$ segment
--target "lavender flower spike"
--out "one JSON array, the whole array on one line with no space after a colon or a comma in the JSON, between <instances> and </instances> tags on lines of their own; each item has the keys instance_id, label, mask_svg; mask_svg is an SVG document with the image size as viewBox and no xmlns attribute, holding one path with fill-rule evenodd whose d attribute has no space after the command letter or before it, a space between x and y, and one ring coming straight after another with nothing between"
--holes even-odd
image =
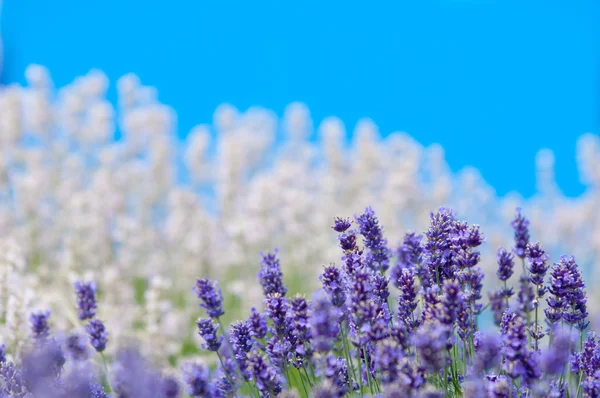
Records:
<instances>
[{"instance_id":1,"label":"lavender flower spike","mask_svg":"<svg viewBox=\"0 0 600 398\"><path fill-rule=\"evenodd\" d=\"M343 277L340 269L332 265L324 267L323 273L322 273L319 278L323 285L323 289L327 292L331 301L334 306L339 307L343 306L346 301L346 297L343 285Z\"/></svg>"},{"instance_id":2,"label":"lavender flower spike","mask_svg":"<svg viewBox=\"0 0 600 398\"><path fill-rule=\"evenodd\" d=\"M86 327L86 330L89 336L90 342L91 344L97 352L102 352L105 348L108 341L108 333L105 328L103 322L97 319L92 319Z\"/></svg>"},{"instance_id":3,"label":"lavender flower spike","mask_svg":"<svg viewBox=\"0 0 600 398\"><path fill-rule=\"evenodd\" d=\"M194 291L202 302L200 306L206 309L207 315L212 318L218 318L224 314L222 307L223 298L222 293L218 286L217 281L213 282L206 278L198 279L194 288Z\"/></svg>"},{"instance_id":4,"label":"lavender flower spike","mask_svg":"<svg viewBox=\"0 0 600 398\"><path fill-rule=\"evenodd\" d=\"M182 367L183 379L187 386L187 393L193 397L207 397L211 396L211 386L209 382L209 368L201 363L194 363L186 362Z\"/></svg>"},{"instance_id":5,"label":"lavender flower spike","mask_svg":"<svg viewBox=\"0 0 600 398\"><path fill-rule=\"evenodd\" d=\"M90 282L76 281L73 288L75 288L80 320L84 320L93 318L96 314L96 310L97 306L95 292L96 294L96 286L94 282Z\"/></svg>"},{"instance_id":6,"label":"lavender flower spike","mask_svg":"<svg viewBox=\"0 0 600 398\"><path fill-rule=\"evenodd\" d=\"M277 257L277 249L272 253L262 254L261 265L258 275L259 280L265 296L276 293L285 296L287 289L283 282L283 275L280 268L279 260Z\"/></svg>"},{"instance_id":7,"label":"lavender flower spike","mask_svg":"<svg viewBox=\"0 0 600 398\"><path fill-rule=\"evenodd\" d=\"M525 258L525 251L530 238L529 231L529 220L523 216L522 217L521 208L516 208L517 214L515 218L511 224L514 230L515 247L514 250L516 255L521 258Z\"/></svg>"},{"instance_id":8,"label":"lavender flower spike","mask_svg":"<svg viewBox=\"0 0 600 398\"><path fill-rule=\"evenodd\" d=\"M31 329L33 337L37 340L41 340L45 339L49 336L50 330L48 319L50 315L50 311L39 311L31 314L30 319Z\"/></svg>"},{"instance_id":9,"label":"lavender flower spike","mask_svg":"<svg viewBox=\"0 0 600 398\"><path fill-rule=\"evenodd\" d=\"M358 224L360 233L363 237L365 247L369 250L366 255L366 265L376 271L385 272L389 267L389 259L391 256L391 252L387 247L387 241L383 236L383 232L378 220L373 209L371 207L367 207L362 215L355 217Z\"/></svg>"},{"instance_id":10,"label":"lavender flower spike","mask_svg":"<svg viewBox=\"0 0 600 398\"><path fill-rule=\"evenodd\" d=\"M509 252L503 248L498 249L497 257L498 267L497 274L498 278L502 281L507 281L512 275L514 271L514 262L512 253Z\"/></svg>"},{"instance_id":11,"label":"lavender flower spike","mask_svg":"<svg viewBox=\"0 0 600 398\"><path fill-rule=\"evenodd\" d=\"M205 342L202 347L210 351L216 351L220 348L223 338L222 336L218 336L217 331L219 326L214 324L211 318L200 318L197 322L198 332L200 336L204 339Z\"/></svg>"},{"instance_id":12,"label":"lavender flower spike","mask_svg":"<svg viewBox=\"0 0 600 398\"><path fill-rule=\"evenodd\" d=\"M531 283L537 287L537 294L539 298L543 297L545 293L544 282L544 278L549 267L547 264L548 256L539 243L532 244L528 244L526 248L526 255L528 262L529 279Z\"/></svg>"}]
</instances>

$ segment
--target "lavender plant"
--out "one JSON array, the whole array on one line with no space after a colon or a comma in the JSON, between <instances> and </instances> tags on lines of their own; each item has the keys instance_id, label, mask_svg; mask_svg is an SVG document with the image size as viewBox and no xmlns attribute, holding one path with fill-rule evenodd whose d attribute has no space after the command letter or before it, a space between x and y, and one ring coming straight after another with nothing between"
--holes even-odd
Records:
<instances>
[{"instance_id":1,"label":"lavender plant","mask_svg":"<svg viewBox=\"0 0 600 398\"><path fill-rule=\"evenodd\" d=\"M485 242L479 227L459 220L451 210L443 208L431 215L431 225L423 240L413 233L408 234L395 252L387 247L384 230L372 207L356 217L357 229L349 219L335 218L333 229L337 232L342 266L326 265L319 279L323 286L309 299L299 294L290 298L277 252L262 256L258 280L264 295L263 310L253 308L247 318L225 327L226 299L215 280L200 278L193 288L203 313L196 322L200 351L197 357L185 354L177 378L172 372L159 370L131 346L118 348L112 356L103 355L109 345L107 328L95 315L99 308L95 282L75 282L74 310L78 311L74 321L86 331L87 337L76 331L63 336L53 330L49 311L37 311L30 315L31 338L22 351L7 354L7 345L0 348L0 396L33 397L239 397L332 397L355 396L392 397L600 397L600 341L589 329L585 284L575 258L566 255L550 266L549 257L539 243L529 243L528 221L520 211L514 223L516 241L514 255L524 261L517 296L508 285L515 272L513 253L500 248L497 253L498 269L494 276L501 288L490 292L487 306L483 302L479 247ZM364 248L359 244L357 236L363 236Z\"/></svg>"}]
</instances>

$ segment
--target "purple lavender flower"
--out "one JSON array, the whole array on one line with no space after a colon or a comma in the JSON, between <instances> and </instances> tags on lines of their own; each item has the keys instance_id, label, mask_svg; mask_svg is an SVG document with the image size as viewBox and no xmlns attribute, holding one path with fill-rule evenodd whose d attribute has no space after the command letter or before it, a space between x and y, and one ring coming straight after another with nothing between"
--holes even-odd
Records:
<instances>
[{"instance_id":1,"label":"purple lavender flower","mask_svg":"<svg viewBox=\"0 0 600 398\"><path fill-rule=\"evenodd\" d=\"M80 361L84 361L89 358L88 341L84 336L75 333L70 335L66 338L65 345L67 353L73 360Z\"/></svg>"},{"instance_id":2,"label":"purple lavender flower","mask_svg":"<svg viewBox=\"0 0 600 398\"><path fill-rule=\"evenodd\" d=\"M427 239L424 245L423 256L423 262L427 265L430 275L434 282L440 284L446 279L452 279L454 276L454 271L451 259L450 242L450 235L452 231L454 220L454 216L451 210L445 208L441 208L435 213L431 213L430 217L431 221L429 229L425 234Z\"/></svg>"},{"instance_id":3,"label":"purple lavender flower","mask_svg":"<svg viewBox=\"0 0 600 398\"><path fill-rule=\"evenodd\" d=\"M549 267L547 264L548 256L539 243L532 244L528 244L526 248L526 255L528 262L529 279L531 283L537 287L537 295L539 298L543 297L545 293L544 282L544 278Z\"/></svg>"},{"instance_id":4,"label":"purple lavender flower","mask_svg":"<svg viewBox=\"0 0 600 398\"><path fill-rule=\"evenodd\" d=\"M514 389L510 384L509 380L504 376L494 376L490 377L488 376L489 383L488 384L488 397L493 398L508 398L512 396L517 397L516 391L513 391Z\"/></svg>"},{"instance_id":5,"label":"purple lavender flower","mask_svg":"<svg viewBox=\"0 0 600 398\"><path fill-rule=\"evenodd\" d=\"M403 242L399 247L397 251L397 255L399 263L403 265L403 268L412 267L419 263L420 263L423 251L423 247L421 245L422 235L418 235L413 232L409 232L404 235Z\"/></svg>"},{"instance_id":6,"label":"purple lavender flower","mask_svg":"<svg viewBox=\"0 0 600 398\"><path fill-rule=\"evenodd\" d=\"M427 321L420 326L413 337L413 344L416 348L418 353L420 363L426 371L435 372L439 372L446 364L446 354L447 346L450 335L448 328L440 323L435 321Z\"/></svg>"},{"instance_id":7,"label":"purple lavender flower","mask_svg":"<svg viewBox=\"0 0 600 398\"><path fill-rule=\"evenodd\" d=\"M102 321L97 319L92 319L85 328L89 336L89 339L92 346L98 352L102 352L105 348L108 341L108 334Z\"/></svg>"},{"instance_id":8,"label":"purple lavender flower","mask_svg":"<svg viewBox=\"0 0 600 398\"><path fill-rule=\"evenodd\" d=\"M521 258L525 258L526 252L526 248L530 238L529 231L529 220L522 216L520 208L516 208L517 214L515 218L511 224L514 230L515 247L514 250L516 255Z\"/></svg>"},{"instance_id":9,"label":"purple lavender flower","mask_svg":"<svg viewBox=\"0 0 600 398\"><path fill-rule=\"evenodd\" d=\"M291 306L292 314L292 326L295 342L297 346L296 350L298 354L304 354L304 344L308 342L311 336L310 329L308 311L309 306L307 301L305 298L298 296L292 300Z\"/></svg>"},{"instance_id":10,"label":"purple lavender flower","mask_svg":"<svg viewBox=\"0 0 600 398\"><path fill-rule=\"evenodd\" d=\"M404 354L402 347L395 342L388 340L383 340L376 345L375 351L373 359L375 368L376 368L384 384L390 384L399 381L401 368L400 367Z\"/></svg>"},{"instance_id":11,"label":"purple lavender flower","mask_svg":"<svg viewBox=\"0 0 600 398\"><path fill-rule=\"evenodd\" d=\"M80 320L84 320L93 318L96 314L96 310L97 306L95 294L96 292L96 285L94 282L90 282L76 281L74 287L76 292L76 296L79 314L78 315Z\"/></svg>"},{"instance_id":12,"label":"purple lavender flower","mask_svg":"<svg viewBox=\"0 0 600 398\"><path fill-rule=\"evenodd\" d=\"M445 281L443 285L443 295L441 300L442 306L442 310L439 317L440 322L451 327L453 326L457 318L457 314L464 298L460 287L457 283L449 281Z\"/></svg>"},{"instance_id":13,"label":"purple lavender flower","mask_svg":"<svg viewBox=\"0 0 600 398\"><path fill-rule=\"evenodd\" d=\"M161 388L160 390L161 394L160 396L164 398L176 398L180 396L180 389L179 382L173 377L167 377L162 378L161 384Z\"/></svg>"},{"instance_id":14,"label":"purple lavender flower","mask_svg":"<svg viewBox=\"0 0 600 398\"><path fill-rule=\"evenodd\" d=\"M350 379L346 360L341 357L336 357L332 354L328 354L325 358L325 367L322 375L329 381L330 385L337 393L336 397L343 397L350 391L355 389Z\"/></svg>"},{"instance_id":15,"label":"purple lavender flower","mask_svg":"<svg viewBox=\"0 0 600 398\"><path fill-rule=\"evenodd\" d=\"M497 274L498 278L502 281L507 281L512 275L514 271L514 261L512 253L509 252L503 248L498 248L497 259L498 267Z\"/></svg>"},{"instance_id":16,"label":"purple lavender flower","mask_svg":"<svg viewBox=\"0 0 600 398\"><path fill-rule=\"evenodd\" d=\"M390 294L388 287L389 279L378 273L373 276L371 281L372 289L373 296L378 299L382 303L386 303L388 298Z\"/></svg>"},{"instance_id":17,"label":"purple lavender flower","mask_svg":"<svg viewBox=\"0 0 600 398\"><path fill-rule=\"evenodd\" d=\"M505 361L503 367L507 375L514 379L521 377L526 385L530 380L539 378L541 372L533 354L528 350L527 346L528 342L526 333L527 329L527 325L524 319L519 315L515 315L507 319L507 324L502 326L507 329L503 337L504 342L503 353Z\"/></svg>"},{"instance_id":18,"label":"purple lavender flower","mask_svg":"<svg viewBox=\"0 0 600 398\"><path fill-rule=\"evenodd\" d=\"M335 230L335 231L339 233L343 233L351 227L351 223L350 219L346 218L335 217L334 221L334 226L331 228Z\"/></svg>"},{"instance_id":19,"label":"purple lavender flower","mask_svg":"<svg viewBox=\"0 0 600 398\"><path fill-rule=\"evenodd\" d=\"M339 309L331 304L324 294L316 294L312 303L312 311L309 320L312 338L312 346L316 351L325 352L329 351L333 348L334 342L340 333L340 322L339 324L340 313Z\"/></svg>"},{"instance_id":20,"label":"purple lavender flower","mask_svg":"<svg viewBox=\"0 0 600 398\"><path fill-rule=\"evenodd\" d=\"M267 320L265 316L261 314L253 307L251 310L251 314L248 320L252 337L256 339L261 339L265 337L268 331Z\"/></svg>"},{"instance_id":21,"label":"purple lavender flower","mask_svg":"<svg viewBox=\"0 0 600 398\"><path fill-rule=\"evenodd\" d=\"M186 392L193 397L207 397L211 395L211 388L208 377L209 370L207 366L199 362L185 362L181 368L183 375L183 380L186 385Z\"/></svg>"},{"instance_id":22,"label":"purple lavender flower","mask_svg":"<svg viewBox=\"0 0 600 398\"><path fill-rule=\"evenodd\" d=\"M494 323L499 326L502 319L504 313L507 308L506 303L504 292L503 290L493 292L489 293L489 298L490 308L492 311L494 319Z\"/></svg>"},{"instance_id":23,"label":"purple lavender flower","mask_svg":"<svg viewBox=\"0 0 600 398\"><path fill-rule=\"evenodd\" d=\"M164 396L164 379L157 371L153 370L136 349L130 347L119 351L113 364L113 368L111 386L116 397L137 397Z\"/></svg>"},{"instance_id":24,"label":"purple lavender flower","mask_svg":"<svg viewBox=\"0 0 600 398\"><path fill-rule=\"evenodd\" d=\"M387 246L387 240L384 239L382 229L376 216L374 211L371 207L367 207L362 215L355 217L358 224L360 233L364 239L364 244L368 251L366 255L365 263L371 270L385 272L389 267L389 258L391 257L391 253Z\"/></svg>"},{"instance_id":25,"label":"purple lavender flower","mask_svg":"<svg viewBox=\"0 0 600 398\"><path fill-rule=\"evenodd\" d=\"M353 252L357 250L356 240L356 236L355 232L352 230L347 233L343 233L339 235L338 234L338 238L340 246L345 253L348 253Z\"/></svg>"},{"instance_id":26,"label":"purple lavender flower","mask_svg":"<svg viewBox=\"0 0 600 398\"><path fill-rule=\"evenodd\" d=\"M343 278L340 269L332 265L324 267L324 271L320 276L320 281L322 282L324 291L328 294L331 301L334 306L338 307L342 307L346 301L346 297L345 292L343 286Z\"/></svg>"},{"instance_id":27,"label":"purple lavender flower","mask_svg":"<svg viewBox=\"0 0 600 398\"><path fill-rule=\"evenodd\" d=\"M1 398L11 398L14 396L18 397L23 396L27 397L28 392L21 371L20 367L18 367L13 363L2 363L0 366L0 381L2 385L0 393L4 394Z\"/></svg>"},{"instance_id":28,"label":"purple lavender flower","mask_svg":"<svg viewBox=\"0 0 600 398\"><path fill-rule=\"evenodd\" d=\"M414 312L417 307L417 299L418 287L416 284L414 272L410 269L407 268L403 269L401 274L398 278L398 287L400 291L398 299L398 319L405 324L415 328L416 325L414 319Z\"/></svg>"},{"instance_id":29,"label":"purple lavender flower","mask_svg":"<svg viewBox=\"0 0 600 398\"><path fill-rule=\"evenodd\" d=\"M235 359L243 375L247 380L250 376L247 370L247 353L252 349L253 341L251 334L250 325L246 322L239 321L230 326L229 338Z\"/></svg>"},{"instance_id":30,"label":"purple lavender flower","mask_svg":"<svg viewBox=\"0 0 600 398\"><path fill-rule=\"evenodd\" d=\"M248 356L248 362L252 377L255 382L256 386L263 397L276 396L282 389L280 376L274 368L268 365L268 363L264 360L263 356L256 352L251 352Z\"/></svg>"},{"instance_id":31,"label":"purple lavender flower","mask_svg":"<svg viewBox=\"0 0 600 398\"><path fill-rule=\"evenodd\" d=\"M6 362L6 345L2 344L0 344L0 365Z\"/></svg>"},{"instance_id":32,"label":"purple lavender flower","mask_svg":"<svg viewBox=\"0 0 600 398\"><path fill-rule=\"evenodd\" d=\"M290 321L290 308L289 301L284 297L277 293L272 293L265 300L266 310L267 316L272 320L275 334L281 337L286 336L289 331L291 326Z\"/></svg>"},{"instance_id":33,"label":"purple lavender flower","mask_svg":"<svg viewBox=\"0 0 600 398\"><path fill-rule=\"evenodd\" d=\"M39 340L43 340L47 338L50 333L50 329L48 319L50 315L50 311L40 311L30 314L30 321L32 334L34 339Z\"/></svg>"},{"instance_id":34,"label":"purple lavender flower","mask_svg":"<svg viewBox=\"0 0 600 398\"><path fill-rule=\"evenodd\" d=\"M205 342L202 347L210 351L218 351L221 345L223 338L222 336L218 336L218 333L217 333L219 326L214 324L211 318L199 318L197 322L198 332Z\"/></svg>"},{"instance_id":35,"label":"purple lavender flower","mask_svg":"<svg viewBox=\"0 0 600 398\"><path fill-rule=\"evenodd\" d=\"M287 289L283 283L283 276L277 256L278 250L276 249L273 253L261 254L261 267L259 271L258 276L261 285L265 296L271 295L276 293L284 297L287 292Z\"/></svg>"},{"instance_id":36,"label":"purple lavender flower","mask_svg":"<svg viewBox=\"0 0 600 398\"><path fill-rule=\"evenodd\" d=\"M522 274L519 280L519 289L517 293L517 301L519 313L524 316L526 314L532 311L534 308L535 293L530 282L528 277Z\"/></svg>"},{"instance_id":37,"label":"purple lavender flower","mask_svg":"<svg viewBox=\"0 0 600 398\"><path fill-rule=\"evenodd\" d=\"M543 372L548 375L557 375L562 374L570 358L570 353L574 338L569 332L558 329L553 331L552 342L548 347L548 349L542 353L541 363Z\"/></svg>"},{"instance_id":38,"label":"purple lavender flower","mask_svg":"<svg viewBox=\"0 0 600 398\"><path fill-rule=\"evenodd\" d=\"M394 285L398 288L397 282L404 268L416 269L417 266L421 264L421 259L423 251L423 247L421 245L422 235L417 235L413 232L405 234L403 242L399 247L396 252L398 260L397 264L391 269L391 279Z\"/></svg>"},{"instance_id":39,"label":"purple lavender flower","mask_svg":"<svg viewBox=\"0 0 600 398\"><path fill-rule=\"evenodd\" d=\"M218 283L215 281L210 281L207 277L202 279L198 279L194 288L194 291L201 301L200 306L205 308L208 316L212 318L218 318L224 314L222 307L223 298L221 290L218 287Z\"/></svg>"},{"instance_id":40,"label":"purple lavender flower","mask_svg":"<svg viewBox=\"0 0 600 398\"><path fill-rule=\"evenodd\" d=\"M586 322L587 314L587 300L585 290L585 286L578 267L573 257L562 256L559 262L555 263L551 271L549 292L550 290L551 295L547 300L549 307L545 312L547 320L552 324L561 319L567 323L573 325L580 330L584 330L590 322Z\"/></svg>"},{"instance_id":41,"label":"purple lavender flower","mask_svg":"<svg viewBox=\"0 0 600 398\"><path fill-rule=\"evenodd\" d=\"M472 371L476 374L483 372L487 372L499 363L499 354L501 346L501 342L497 333L486 333L476 332L476 342L475 346L476 354L473 363Z\"/></svg>"}]
</instances>

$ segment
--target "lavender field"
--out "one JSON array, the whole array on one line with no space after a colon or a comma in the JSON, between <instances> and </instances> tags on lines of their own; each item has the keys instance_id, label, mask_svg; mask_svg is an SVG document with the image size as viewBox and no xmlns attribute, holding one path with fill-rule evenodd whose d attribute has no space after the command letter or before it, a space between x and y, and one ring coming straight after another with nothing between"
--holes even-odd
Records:
<instances>
[{"instance_id":1,"label":"lavender field","mask_svg":"<svg viewBox=\"0 0 600 398\"><path fill-rule=\"evenodd\" d=\"M475 168L452 172L439 145L424 147L405 133L380 134L374 121L361 119L350 135L337 117L314 122L306 105L291 103L282 118L259 106L242 112L227 104L216 109L212 125L197 125L183 142L175 138L176 111L158 101L156 89L130 74L117 81L117 106L105 99L110 81L97 69L64 87L54 88L48 69L34 64L26 71L27 85L0 87L0 397L354 397L600 397L600 342L594 331L600 329L600 190L600 137L589 134L579 138L577 160L585 191L580 197L564 197L554 179L554 153L544 148L536 158L537 193L528 200L517 194L500 197Z\"/></svg>"}]
</instances>

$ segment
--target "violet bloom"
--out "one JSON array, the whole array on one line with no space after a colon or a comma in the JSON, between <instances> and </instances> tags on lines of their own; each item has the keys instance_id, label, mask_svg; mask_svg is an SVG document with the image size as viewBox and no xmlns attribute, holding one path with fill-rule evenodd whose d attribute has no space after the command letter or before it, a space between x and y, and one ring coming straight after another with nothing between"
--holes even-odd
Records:
<instances>
[{"instance_id":1,"label":"violet bloom","mask_svg":"<svg viewBox=\"0 0 600 398\"><path fill-rule=\"evenodd\" d=\"M413 328L417 325L415 323L414 312L417 307L417 299L418 287L415 280L414 271L405 267L398 279L398 287L400 291L398 299L398 319L405 324Z\"/></svg>"},{"instance_id":2,"label":"violet bloom","mask_svg":"<svg viewBox=\"0 0 600 398\"><path fill-rule=\"evenodd\" d=\"M30 314L30 321L32 334L34 339L39 340L43 340L47 338L50 333L50 329L48 320L50 315L50 311L40 311Z\"/></svg>"},{"instance_id":3,"label":"violet bloom","mask_svg":"<svg viewBox=\"0 0 600 398\"><path fill-rule=\"evenodd\" d=\"M351 391L355 389L350 379L346 360L341 357L337 357L332 354L328 354L325 358L325 366L323 372L323 376L329 381L330 385L337 393L336 397L342 397Z\"/></svg>"},{"instance_id":4,"label":"violet bloom","mask_svg":"<svg viewBox=\"0 0 600 398\"><path fill-rule=\"evenodd\" d=\"M247 369L247 353L252 349L253 341L251 334L250 325L246 322L239 321L231 325L230 329L229 338L235 359L243 375L247 379L250 377Z\"/></svg>"},{"instance_id":5,"label":"violet bloom","mask_svg":"<svg viewBox=\"0 0 600 398\"><path fill-rule=\"evenodd\" d=\"M265 397L276 396L282 389L280 376L275 369L266 362L262 355L257 352L251 352L248 356L248 362L250 371L257 388L262 396Z\"/></svg>"},{"instance_id":6,"label":"violet bloom","mask_svg":"<svg viewBox=\"0 0 600 398\"><path fill-rule=\"evenodd\" d=\"M497 365L499 361L499 354L501 346L501 342L498 333L485 333L477 332L475 335L475 342L476 340L475 348L476 352L472 369L475 375L476 374L489 371Z\"/></svg>"},{"instance_id":7,"label":"violet bloom","mask_svg":"<svg viewBox=\"0 0 600 398\"><path fill-rule=\"evenodd\" d=\"M524 260L526 253L526 248L530 238L529 231L529 220L523 216L522 216L520 208L516 208L517 214L515 218L511 224L514 230L515 247L514 250L516 255Z\"/></svg>"},{"instance_id":8,"label":"violet bloom","mask_svg":"<svg viewBox=\"0 0 600 398\"><path fill-rule=\"evenodd\" d=\"M248 320L249 325L252 337L256 339L262 339L267 335L268 329L267 320L265 316L260 313L253 307L251 310L251 314Z\"/></svg>"},{"instance_id":9,"label":"violet bloom","mask_svg":"<svg viewBox=\"0 0 600 398\"><path fill-rule=\"evenodd\" d=\"M281 337L285 337L289 331L291 326L290 321L290 308L289 301L284 297L277 293L269 295L265 300L266 310L267 316L273 321L274 334L275 334Z\"/></svg>"},{"instance_id":10,"label":"violet bloom","mask_svg":"<svg viewBox=\"0 0 600 398\"><path fill-rule=\"evenodd\" d=\"M453 326L457 318L457 313L464 299L460 286L457 283L449 281L445 281L443 287L443 295L441 300L442 306L439 316L440 322L451 327Z\"/></svg>"},{"instance_id":11,"label":"violet bloom","mask_svg":"<svg viewBox=\"0 0 600 398\"><path fill-rule=\"evenodd\" d=\"M6 362L6 345L4 344L0 344L0 367L1 365L1 364Z\"/></svg>"},{"instance_id":12,"label":"violet bloom","mask_svg":"<svg viewBox=\"0 0 600 398\"><path fill-rule=\"evenodd\" d=\"M375 271L379 271L383 273L389 268L389 260L391 256L391 252L387 246L387 241L383 236L383 232L378 220L373 209L371 207L367 207L362 215L355 217L358 224L360 233L363 237L364 245L368 250L366 254L365 264L371 269Z\"/></svg>"},{"instance_id":13,"label":"violet bloom","mask_svg":"<svg viewBox=\"0 0 600 398\"><path fill-rule=\"evenodd\" d=\"M309 306L307 300L302 297L297 297L292 300L291 306L292 318L292 326L295 342L298 347L296 350L298 354L304 354L304 346L309 340L311 336L310 329L308 311Z\"/></svg>"},{"instance_id":14,"label":"violet bloom","mask_svg":"<svg viewBox=\"0 0 600 398\"><path fill-rule=\"evenodd\" d=\"M445 208L441 208L435 213L431 213L430 218L431 220L429 229L426 233L426 241L424 245L423 256L423 262L427 265L430 275L434 282L440 285L446 279L452 279L454 276L454 271L451 259L450 246L450 236L454 221L454 215L451 210Z\"/></svg>"},{"instance_id":15,"label":"violet bloom","mask_svg":"<svg viewBox=\"0 0 600 398\"><path fill-rule=\"evenodd\" d=\"M498 290L500 291L490 292L489 297L490 308L492 311L494 319L494 323L499 326L502 319L504 313L507 308L506 305L506 301L505 297L504 290Z\"/></svg>"},{"instance_id":16,"label":"violet bloom","mask_svg":"<svg viewBox=\"0 0 600 398\"><path fill-rule=\"evenodd\" d=\"M524 316L535 308L534 305L534 301L536 296L528 277L522 274L519 280L519 289L516 296L517 300L518 308L520 314Z\"/></svg>"},{"instance_id":17,"label":"violet bloom","mask_svg":"<svg viewBox=\"0 0 600 398\"><path fill-rule=\"evenodd\" d=\"M332 226L332 229L339 233L343 233L348 230L351 226L351 222L349 218L344 218L336 217L334 220L334 226Z\"/></svg>"},{"instance_id":18,"label":"violet bloom","mask_svg":"<svg viewBox=\"0 0 600 398\"><path fill-rule=\"evenodd\" d=\"M223 298L221 290L218 287L218 283L215 281L210 281L207 277L202 279L198 279L194 288L194 291L201 301L200 306L205 308L208 316L212 318L218 318L224 314L222 307Z\"/></svg>"},{"instance_id":19,"label":"violet bloom","mask_svg":"<svg viewBox=\"0 0 600 398\"><path fill-rule=\"evenodd\" d=\"M322 352L330 351L334 347L334 342L338 337L340 333L340 312L338 308L332 305L330 301L326 298L324 294L318 294L313 298L311 315L309 320L312 338L312 345L315 350Z\"/></svg>"},{"instance_id":20,"label":"violet bloom","mask_svg":"<svg viewBox=\"0 0 600 398\"><path fill-rule=\"evenodd\" d=\"M76 281L74 285L79 313L78 314L80 320L84 320L93 318L96 314L97 303L96 302L96 284L93 282L88 282Z\"/></svg>"},{"instance_id":21,"label":"violet bloom","mask_svg":"<svg viewBox=\"0 0 600 398\"><path fill-rule=\"evenodd\" d=\"M94 349L98 352L102 352L105 348L108 341L108 334L102 321L97 319L92 319L85 328L89 336L90 343Z\"/></svg>"},{"instance_id":22,"label":"violet bloom","mask_svg":"<svg viewBox=\"0 0 600 398\"><path fill-rule=\"evenodd\" d=\"M554 376L562 374L570 358L571 347L573 346L574 340L572 335L567 331L558 329L553 331L552 338L552 343L549 345L547 350L542 353L542 357L540 362L542 366L542 370L545 374Z\"/></svg>"},{"instance_id":23,"label":"violet bloom","mask_svg":"<svg viewBox=\"0 0 600 398\"><path fill-rule=\"evenodd\" d=\"M507 323L503 326L506 330L503 336L504 343L503 352L505 361L503 367L507 375L514 379L521 377L523 381L526 385L533 379L539 378L540 374L539 366L535 359L534 354L528 350L527 346L528 342L527 337L527 325L524 319L519 315L515 315L506 319Z\"/></svg>"},{"instance_id":24,"label":"violet bloom","mask_svg":"<svg viewBox=\"0 0 600 398\"><path fill-rule=\"evenodd\" d=\"M585 290L585 286L578 267L573 257L562 256L559 262L555 263L551 271L549 291L551 295L547 300L549 307L546 311L546 317L551 324L556 322L561 319L567 323L574 326L579 330L583 330L588 326L587 315L587 300Z\"/></svg>"},{"instance_id":25,"label":"violet bloom","mask_svg":"<svg viewBox=\"0 0 600 398\"><path fill-rule=\"evenodd\" d=\"M537 287L537 295L540 299L545 295L544 278L549 267L547 264L548 256L539 243L535 243L527 245L526 250L526 255L528 262L529 279L532 284Z\"/></svg>"},{"instance_id":26,"label":"violet bloom","mask_svg":"<svg viewBox=\"0 0 600 398\"><path fill-rule=\"evenodd\" d=\"M390 294L388 287L389 279L378 273L373 276L371 281L372 289L373 296L378 299L382 303L387 303L387 300Z\"/></svg>"},{"instance_id":27,"label":"violet bloom","mask_svg":"<svg viewBox=\"0 0 600 398\"><path fill-rule=\"evenodd\" d=\"M413 344L416 348L418 353L420 363L428 372L438 372L446 366L446 356L450 334L447 326L435 321L427 321L420 326L413 337Z\"/></svg>"},{"instance_id":28,"label":"violet bloom","mask_svg":"<svg viewBox=\"0 0 600 398\"><path fill-rule=\"evenodd\" d=\"M218 331L219 325L215 325L211 318L199 318L197 322L198 333L203 339L205 343L201 346L205 349L212 351L218 351L222 343L223 337L218 335Z\"/></svg>"},{"instance_id":29,"label":"violet bloom","mask_svg":"<svg viewBox=\"0 0 600 398\"><path fill-rule=\"evenodd\" d=\"M69 356L74 360L79 361L86 361L89 357L88 342L84 335L83 336L75 333L70 335L66 338L65 345L66 351Z\"/></svg>"},{"instance_id":30,"label":"violet bloom","mask_svg":"<svg viewBox=\"0 0 600 398\"><path fill-rule=\"evenodd\" d=\"M383 340L376 345L374 355L373 357L374 365L384 385L398 382L400 378L401 367L400 367L404 354L402 347L395 342L388 340Z\"/></svg>"},{"instance_id":31,"label":"violet bloom","mask_svg":"<svg viewBox=\"0 0 600 398\"><path fill-rule=\"evenodd\" d=\"M403 242L399 247L396 252L398 260L397 264L391 269L391 282L399 289L398 280L401 275L402 270L406 268L415 269L420 266L423 249L421 245L422 236L413 232L405 234Z\"/></svg>"},{"instance_id":32,"label":"violet bloom","mask_svg":"<svg viewBox=\"0 0 600 398\"><path fill-rule=\"evenodd\" d=\"M497 274L498 278L502 281L506 281L513 275L514 269L514 263L513 254L509 252L503 248L499 248L497 254L497 259L498 267Z\"/></svg>"},{"instance_id":33,"label":"violet bloom","mask_svg":"<svg viewBox=\"0 0 600 398\"><path fill-rule=\"evenodd\" d=\"M273 294L278 294L284 297L287 292L287 289L283 282L283 276L277 256L279 250L275 249L273 253L261 254L261 266L258 275L259 281L262 287L264 295L267 296Z\"/></svg>"},{"instance_id":34,"label":"violet bloom","mask_svg":"<svg viewBox=\"0 0 600 398\"><path fill-rule=\"evenodd\" d=\"M343 277L341 272L339 268L338 268L333 265L324 267L323 273L322 273L319 278L323 285L324 291L328 294L331 301L334 306L338 307L342 307L346 301L346 297L343 285Z\"/></svg>"}]
</instances>

